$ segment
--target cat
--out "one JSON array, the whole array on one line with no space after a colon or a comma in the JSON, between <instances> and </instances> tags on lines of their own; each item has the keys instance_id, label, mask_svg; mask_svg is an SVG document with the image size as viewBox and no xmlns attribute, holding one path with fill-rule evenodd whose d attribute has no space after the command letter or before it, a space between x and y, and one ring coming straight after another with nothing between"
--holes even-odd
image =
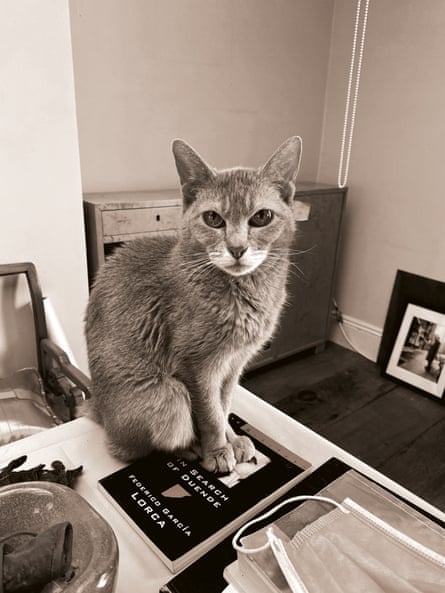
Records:
<instances>
[{"instance_id":1,"label":"cat","mask_svg":"<svg viewBox=\"0 0 445 593\"><path fill-rule=\"evenodd\" d=\"M229 473L236 463L252 459L256 452L249 437L236 435L227 423L232 393L245 366L272 336L285 300L290 248L295 228L292 206L301 153L301 137L295 136L285 141L259 169L241 167L219 170L210 167L194 149L182 140L174 140L172 148L182 190L183 214L178 236L145 237L128 242L109 256L99 271L90 295L86 313L85 330L91 379L90 414L104 427L111 453L125 461L144 456L152 450L163 450L191 456L199 455L201 466L214 473Z\"/></svg>"}]
</instances>

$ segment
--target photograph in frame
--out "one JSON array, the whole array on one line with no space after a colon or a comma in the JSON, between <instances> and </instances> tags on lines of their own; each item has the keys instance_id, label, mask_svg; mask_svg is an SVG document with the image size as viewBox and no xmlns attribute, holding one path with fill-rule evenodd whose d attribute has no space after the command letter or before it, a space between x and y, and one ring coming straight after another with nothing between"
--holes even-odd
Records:
<instances>
[{"instance_id":1,"label":"photograph in frame","mask_svg":"<svg viewBox=\"0 0 445 593\"><path fill-rule=\"evenodd\" d=\"M386 371L387 374L439 398L443 397L445 386L445 314L412 304L408 304L395 342L390 356Z\"/></svg>"}]
</instances>

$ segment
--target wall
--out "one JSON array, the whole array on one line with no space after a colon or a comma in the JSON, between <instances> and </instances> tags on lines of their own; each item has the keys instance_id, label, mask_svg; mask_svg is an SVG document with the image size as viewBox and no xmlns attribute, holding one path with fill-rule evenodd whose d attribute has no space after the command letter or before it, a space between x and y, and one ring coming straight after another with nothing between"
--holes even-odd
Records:
<instances>
[{"instance_id":1,"label":"wall","mask_svg":"<svg viewBox=\"0 0 445 593\"><path fill-rule=\"evenodd\" d=\"M181 137L188 141L214 166L223 167L238 165L257 166L263 163L280 143L293 134L301 134L305 144L301 178L314 179L317 171L322 127L333 1L328 0L169 0L71 0L71 17L83 192L169 188L179 186L170 149L172 138Z\"/></svg>"},{"instance_id":2,"label":"wall","mask_svg":"<svg viewBox=\"0 0 445 593\"><path fill-rule=\"evenodd\" d=\"M75 107L68 4L63 0L2 0L0 26L0 74L2 82L0 97L0 159L1 181L0 264L31 260L36 265L44 295L49 297L62 325L79 365L86 371L86 359L82 326L83 312L87 297L87 276L81 202L81 185ZM28 337L24 334L29 318L21 283L8 282L0 285L0 326L5 329L0 334L0 376L13 370L16 364L23 366L33 362ZM20 349L18 356L10 351L13 345Z\"/></svg>"},{"instance_id":3,"label":"wall","mask_svg":"<svg viewBox=\"0 0 445 593\"><path fill-rule=\"evenodd\" d=\"M304 136L305 148L301 178L336 183L339 151L356 0L279 0L223 0L128 0L70 0L81 160L84 191L174 187L178 183L169 148L172 137L185 137L216 166L259 165L282 139L295 132ZM445 96L444 62L445 58L445 4L440 0L371 0L367 41L354 142L336 296L352 336L371 356L375 356L397 268L444 281L442 216L444 212L440 177L445 120L442 114ZM81 214L81 192L67 7L65 0L3 0L0 27L0 69L4 83L0 101L0 166L2 175L0 261L31 260L36 263L45 295L49 295L81 366L86 367L81 322L87 296L85 254ZM28 319L21 297L6 298L17 310L20 320ZM0 342L0 360L8 349ZM8 320L11 340L15 329Z\"/></svg>"},{"instance_id":4,"label":"wall","mask_svg":"<svg viewBox=\"0 0 445 593\"><path fill-rule=\"evenodd\" d=\"M339 306L346 314L347 328L358 346L375 358L396 271L401 269L445 282L445 238L444 229L445 207L442 176L445 121L443 108L445 101L445 38L445 3L441 0L390 0L371 0L366 43L349 181L349 190L336 295ZM323 140L318 177L320 181L336 182L355 10L355 0L335 0Z\"/></svg>"}]
</instances>

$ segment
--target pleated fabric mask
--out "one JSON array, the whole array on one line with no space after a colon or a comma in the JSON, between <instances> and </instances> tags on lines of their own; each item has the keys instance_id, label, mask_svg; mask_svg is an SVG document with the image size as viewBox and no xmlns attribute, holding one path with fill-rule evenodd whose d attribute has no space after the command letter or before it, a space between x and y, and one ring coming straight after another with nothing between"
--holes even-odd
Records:
<instances>
[{"instance_id":1,"label":"pleated fabric mask","mask_svg":"<svg viewBox=\"0 0 445 593\"><path fill-rule=\"evenodd\" d=\"M341 504L326 497L309 497L295 497L300 500L318 500L332 503L337 508L325 514L295 533L290 541L280 537L280 530L273 525L266 530L267 541L261 546L252 549L236 544L242 532L249 524L245 525L234 538L234 546L240 553L255 554L268 548L272 551L292 593L443 593L445 589L445 556L421 543L406 533L383 520L349 498L345 498Z\"/></svg>"}]
</instances>

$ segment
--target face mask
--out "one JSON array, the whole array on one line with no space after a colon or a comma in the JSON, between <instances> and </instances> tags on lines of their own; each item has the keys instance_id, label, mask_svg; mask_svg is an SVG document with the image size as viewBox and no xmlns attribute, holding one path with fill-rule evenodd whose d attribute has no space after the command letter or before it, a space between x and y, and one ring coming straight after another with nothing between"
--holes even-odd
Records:
<instances>
[{"instance_id":1,"label":"face mask","mask_svg":"<svg viewBox=\"0 0 445 593\"><path fill-rule=\"evenodd\" d=\"M298 531L289 539L275 524L261 533L265 543L252 549L237 543L242 534L253 522L244 526L234 538L234 546L240 554L248 554L250 558L263 554L268 550L273 556L289 586L281 588L295 593L443 593L445 589L445 557L369 511L349 498L344 499L341 504L332 499L319 497L297 497L280 504L307 499L328 502L336 506L334 510L324 514ZM445 551L445 538L435 530L434 535L435 547ZM276 512L277 507L265 515L253 521L261 521Z\"/></svg>"}]
</instances>

